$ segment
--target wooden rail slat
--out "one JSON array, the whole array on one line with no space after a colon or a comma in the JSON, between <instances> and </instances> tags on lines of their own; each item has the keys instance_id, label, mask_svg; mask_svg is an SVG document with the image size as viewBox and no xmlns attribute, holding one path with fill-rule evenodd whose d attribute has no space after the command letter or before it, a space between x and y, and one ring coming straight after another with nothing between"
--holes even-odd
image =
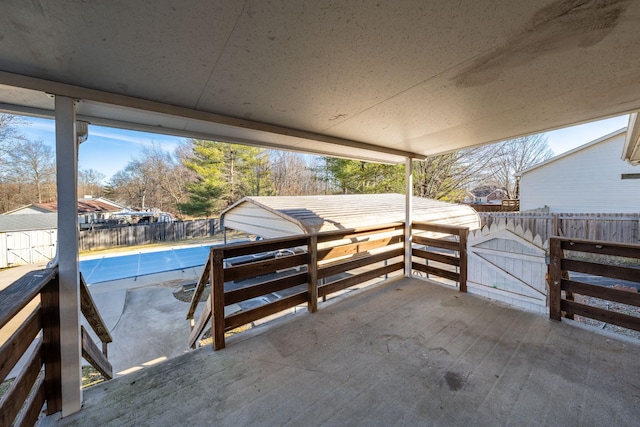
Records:
<instances>
[{"instance_id":1,"label":"wooden rail slat","mask_svg":"<svg viewBox=\"0 0 640 427\"><path fill-rule=\"evenodd\" d=\"M0 349L0 382L3 381L28 348L39 333L42 327L40 305L39 305L26 319L3 345Z\"/></svg>"},{"instance_id":2,"label":"wooden rail slat","mask_svg":"<svg viewBox=\"0 0 640 427\"><path fill-rule=\"evenodd\" d=\"M450 250L455 251L459 251L459 242L451 241L436 239L429 238L417 235L413 235L413 243Z\"/></svg>"},{"instance_id":3,"label":"wooden rail slat","mask_svg":"<svg viewBox=\"0 0 640 427\"><path fill-rule=\"evenodd\" d=\"M275 272L277 270L282 270L299 266L307 263L307 254L305 253L287 256L260 261L252 262L224 269L224 281L237 281L252 277L258 276Z\"/></svg>"},{"instance_id":4,"label":"wooden rail slat","mask_svg":"<svg viewBox=\"0 0 640 427\"><path fill-rule=\"evenodd\" d=\"M561 303L561 309L567 312L568 315L579 315L626 328L640 331L640 318L609 310L603 309L597 307L581 304L574 301L562 300Z\"/></svg>"},{"instance_id":5,"label":"wooden rail slat","mask_svg":"<svg viewBox=\"0 0 640 427\"><path fill-rule=\"evenodd\" d=\"M373 249L380 248L403 242L404 236L387 236L382 238L378 239L354 243L332 247L324 249L318 250L318 260L323 260L351 255L356 253L369 251Z\"/></svg>"},{"instance_id":6,"label":"wooden rail slat","mask_svg":"<svg viewBox=\"0 0 640 427\"><path fill-rule=\"evenodd\" d=\"M319 287L318 292L319 297L323 297L330 294L353 286L384 275L400 270L404 269L404 261L399 262L376 268L376 269L355 275L329 283Z\"/></svg>"},{"instance_id":7,"label":"wooden rail slat","mask_svg":"<svg viewBox=\"0 0 640 427\"><path fill-rule=\"evenodd\" d=\"M460 259L457 257L443 254L429 251L426 251L421 249L413 248L412 251L412 255L418 257L458 267L460 266Z\"/></svg>"},{"instance_id":8,"label":"wooden rail slat","mask_svg":"<svg viewBox=\"0 0 640 427\"><path fill-rule=\"evenodd\" d=\"M276 278L262 283L249 286L231 291L225 293L225 306L227 306L271 293L279 291L307 283L307 272L302 272L288 276Z\"/></svg>"},{"instance_id":9,"label":"wooden rail slat","mask_svg":"<svg viewBox=\"0 0 640 427\"><path fill-rule=\"evenodd\" d=\"M231 258L239 256L255 254L264 252L275 251L281 249L289 249L308 245L308 237L306 236L290 238L290 237L272 239L236 244L231 244L214 249L222 249L224 252L224 258Z\"/></svg>"},{"instance_id":10,"label":"wooden rail slat","mask_svg":"<svg viewBox=\"0 0 640 427\"><path fill-rule=\"evenodd\" d=\"M211 298L207 298L203 312L202 312L190 333L188 344L190 348L194 348L197 341L204 330L205 327L211 318Z\"/></svg>"},{"instance_id":11,"label":"wooden rail slat","mask_svg":"<svg viewBox=\"0 0 640 427\"><path fill-rule=\"evenodd\" d=\"M318 243L324 243L329 241L346 240L369 235L391 232L404 229L404 223L391 223L389 224L375 226L371 226L341 230L329 231L318 234Z\"/></svg>"},{"instance_id":12,"label":"wooden rail slat","mask_svg":"<svg viewBox=\"0 0 640 427\"><path fill-rule=\"evenodd\" d=\"M0 399L0 426L10 426L14 421L33 386L41 370L42 364L42 341L38 340L33 352L29 356L23 368L6 392Z\"/></svg>"},{"instance_id":13,"label":"wooden rail slat","mask_svg":"<svg viewBox=\"0 0 640 427\"><path fill-rule=\"evenodd\" d=\"M81 272L80 275L80 294L81 310L85 318L100 340L104 343L112 343L112 338L108 329L102 317L97 309L95 302L93 299Z\"/></svg>"},{"instance_id":14,"label":"wooden rail slat","mask_svg":"<svg viewBox=\"0 0 640 427\"><path fill-rule=\"evenodd\" d=\"M40 293L42 289L56 274L56 269L46 269L29 272L1 291L0 292L0 328L4 327L17 314L32 300Z\"/></svg>"},{"instance_id":15,"label":"wooden rail slat","mask_svg":"<svg viewBox=\"0 0 640 427\"><path fill-rule=\"evenodd\" d=\"M640 259L640 245L634 244L628 244L599 241L592 241L580 239L561 238L562 245L562 249L566 250L590 253L615 256L634 258Z\"/></svg>"},{"instance_id":16,"label":"wooden rail slat","mask_svg":"<svg viewBox=\"0 0 640 427\"><path fill-rule=\"evenodd\" d=\"M113 379L113 372L111 364L105 356L95 344L83 326L81 326L81 341L82 357L86 360L107 379Z\"/></svg>"},{"instance_id":17,"label":"wooden rail slat","mask_svg":"<svg viewBox=\"0 0 640 427\"><path fill-rule=\"evenodd\" d=\"M193 319L197 306L208 282L210 278L210 268L211 264L208 257L201 275L198 281L190 302L189 310L188 310L186 318L188 320Z\"/></svg>"},{"instance_id":18,"label":"wooden rail slat","mask_svg":"<svg viewBox=\"0 0 640 427\"><path fill-rule=\"evenodd\" d=\"M336 263L318 268L318 278L320 279L332 276L358 268L366 266L371 264L400 256L402 256L404 252L404 248L397 248L395 249L371 255L364 255L355 259L347 261L339 261Z\"/></svg>"},{"instance_id":19,"label":"wooden rail slat","mask_svg":"<svg viewBox=\"0 0 640 427\"><path fill-rule=\"evenodd\" d=\"M455 235L459 235L469 229L466 227L462 227L450 225L429 223L419 222L413 222L411 227L415 230L418 230L450 234Z\"/></svg>"},{"instance_id":20,"label":"wooden rail slat","mask_svg":"<svg viewBox=\"0 0 640 427\"><path fill-rule=\"evenodd\" d=\"M636 282L640 281L640 269L606 264L595 263L584 261L580 261L568 259L562 259L561 266L562 270L578 272L629 281Z\"/></svg>"},{"instance_id":21,"label":"wooden rail slat","mask_svg":"<svg viewBox=\"0 0 640 427\"><path fill-rule=\"evenodd\" d=\"M230 315L225 320L225 330L228 331L257 320L290 308L307 302L307 291L306 291L295 294L255 308Z\"/></svg>"},{"instance_id":22,"label":"wooden rail slat","mask_svg":"<svg viewBox=\"0 0 640 427\"><path fill-rule=\"evenodd\" d=\"M24 404L24 410L16 420L14 425L17 427L30 427L35 425L38 420L46 399L44 384L44 377L40 376L36 381L35 385L33 386L31 395L27 399Z\"/></svg>"},{"instance_id":23,"label":"wooden rail slat","mask_svg":"<svg viewBox=\"0 0 640 427\"><path fill-rule=\"evenodd\" d=\"M429 274L436 275L436 276L452 280L457 282L460 280L460 276L458 272L453 272L439 268L418 263L412 263L412 269L420 271Z\"/></svg>"},{"instance_id":24,"label":"wooden rail slat","mask_svg":"<svg viewBox=\"0 0 640 427\"><path fill-rule=\"evenodd\" d=\"M566 291L588 296L635 306L640 308L640 294L618 289L589 284L582 282L571 280L562 279L560 288Z\"/></svg>"}]
</instances>

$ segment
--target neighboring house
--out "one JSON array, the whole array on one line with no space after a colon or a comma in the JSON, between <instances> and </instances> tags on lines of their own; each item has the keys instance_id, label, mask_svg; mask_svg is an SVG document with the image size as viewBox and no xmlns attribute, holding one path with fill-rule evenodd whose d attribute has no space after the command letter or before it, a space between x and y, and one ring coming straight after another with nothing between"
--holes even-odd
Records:
<instances>
[{"instance_id":1,"label":"neighboring house","mask_svg":"<svg viewBox=\"0 0 640 427\"><path fill-rule=\"evenodd\" d=\"M78 199L78 221L81 228L86 228L95 223L103 223L110 219L113 214L117 212L121 212L125 207L105 198L87 198ZM6 215L20 215L29 214L52 213L57 213L57 202L51 202L49 203L41 203L28 205L3 214Z\"/></svg>"},{"instance_id":2,"label":"neighboring house","mask_svg":"<svg viewBox=\"0 0 640 427\"><path fill-rule=\"evenodd\" d=\"M501 204L502 200L506 198L506 192L505 190L494 185L483 185L478 187L477 187L467 193L467 198L466 196L463 203L474 204Z\"/></svg>"},{"instance_id":3,"label":"neighboring house","mask_svg":"<svg viewBox=\"0 0 640 427\"><path fill-rule=\"evenodd\" d=\"M522 211L546 208L552 212L603 213L624 213L640 211L640 167L634 167L620 158L626 136L626 129L621 129L541 163L520 173L520 205Z\"/></svg>"}]
</instances>

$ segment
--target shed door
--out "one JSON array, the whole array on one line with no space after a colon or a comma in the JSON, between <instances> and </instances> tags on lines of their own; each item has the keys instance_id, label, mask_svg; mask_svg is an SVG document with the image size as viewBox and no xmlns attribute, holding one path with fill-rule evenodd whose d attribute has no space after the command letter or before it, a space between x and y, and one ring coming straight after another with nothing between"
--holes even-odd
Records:
<instances>
[{"instance_id":1,"label":"shed door","mask_svg":"<svg viewBox=\"0 0 640 427\"><path fill-rule=\"evenodd\" d=\"M14 232L6 234L7 265L11 266L40 263L49 261L55 256L56 234L56 230L38 230L34 231Z\"/></svg>"}]
</instances>

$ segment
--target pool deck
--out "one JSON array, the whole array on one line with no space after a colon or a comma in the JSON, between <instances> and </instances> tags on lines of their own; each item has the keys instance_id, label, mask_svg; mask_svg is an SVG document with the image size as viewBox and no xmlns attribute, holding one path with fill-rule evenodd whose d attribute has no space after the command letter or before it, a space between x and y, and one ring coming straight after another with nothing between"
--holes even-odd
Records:
<instances>
[{"instance_id":1,"label":"pool deck","mask_svg":"<svg viewBox=\"0 0 640 427\"><path fill-rule=\"evenodd\" d=\"M88 425L126 426L221 425L239 426L312 425L414 426L419 425L637 425L640 421L640 344L500 305L476 296L463 294L446 287L416 279L394 280L322 305L315 314L300 313L228 338L227 348L214 353L208 346L85 390L83 410L60 421L58 415L46 418L41 425L83 426Z\"/></svg>"}]
</instances>

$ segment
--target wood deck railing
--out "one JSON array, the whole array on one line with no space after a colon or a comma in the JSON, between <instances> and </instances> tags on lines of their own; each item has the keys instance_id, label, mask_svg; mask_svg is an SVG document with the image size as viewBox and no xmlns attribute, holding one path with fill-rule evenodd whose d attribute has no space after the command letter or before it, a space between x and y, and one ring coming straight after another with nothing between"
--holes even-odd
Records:
<instances>
[{"instance_id":1,"label":"wood deck railing","mask_svg":"<svg viewBox=\"0 0 640 427\"><path fill-rule=\"evenodd\" d=\"M26 361L7 391L0 398L0 425L30 426L35 424L45 403L47 407L47 413L52 414L61 411L61 380L59 298L59 286L57 268L30 272L0 292L0 328L4 336L11 335L0 345L0 381L4 381L22 357L26 356ZM82 279L81 294L82 312L103 343L103 350L99 351L82 327L82 353L85 358L109 380L112 376L112 369L106 357L106 343L111 342L111 338Z\"/></svg>"},{"instance_id":2,"label":"wood deck railing","mask_svg":"<svg viewBox=\"0 0 640 427\"><path fill-rule=\"evenodd\" d=\"M570 238L550 238L549 284L550 288L549 296L550 310L550 317L555 320L559 320L563 317L572 318L577 315L635 330L640 331L640 317L626 314L574 301L576 294L587 296L637 307L640 307L640 294L624 290L585 283L571 278L571 272L576 272L640 283L640 245L623 244L608 242L571 239ZM611 263L596 262L574 259L566 255L565 251L582 254L595 254L626 258L635 268L624 265L618 265Z\"/></svg>"},{"instance_id":3,"label":"wood deck railing","mask_svg":"<svg viewBox=\"0 0 640 427\"><path fill-rule=\"evenodd\" d=\"M417 245L422 245L424 248L412 248L412 257L427 261L424 263L412 261L412 269L417 271L458 282L460 292L467 292L467 244L468 228L419 222L414 222L412 226L414 232L413 243ZM432 234L437 233L438 237L427 237L419 234L420 230ZM429 260L446 266L429 265ZM454 268L446 268L447 265Z\"/></svg>"},{"instance_id":4,"label":"wood deck railing","mask_svg":"<svg viewBox=\"0 0 640 427\"><path fill-rule=\"evenodd\" d=\"M214 350L225 348L224 332L305 303L310 312L317 311L319 298L403 269L403 223L395 223L387 225L276 239L212 248L208 261L196 286L187 316L192 328L188 344L194 348L207 324L211 320ZM280 291L286 291L287 295L272 302L224 316L225 307ZM232 266L228 260L238 257L264 253L268 251L288 251L284 255L271 259ZM195 311L207 283L211 284L211 292L203 310L196 321ZM253 278L259 282L231 290L231 283ZM260 281L257 277L267 275L267 279Z\"/></svg>"}]
</instances>

